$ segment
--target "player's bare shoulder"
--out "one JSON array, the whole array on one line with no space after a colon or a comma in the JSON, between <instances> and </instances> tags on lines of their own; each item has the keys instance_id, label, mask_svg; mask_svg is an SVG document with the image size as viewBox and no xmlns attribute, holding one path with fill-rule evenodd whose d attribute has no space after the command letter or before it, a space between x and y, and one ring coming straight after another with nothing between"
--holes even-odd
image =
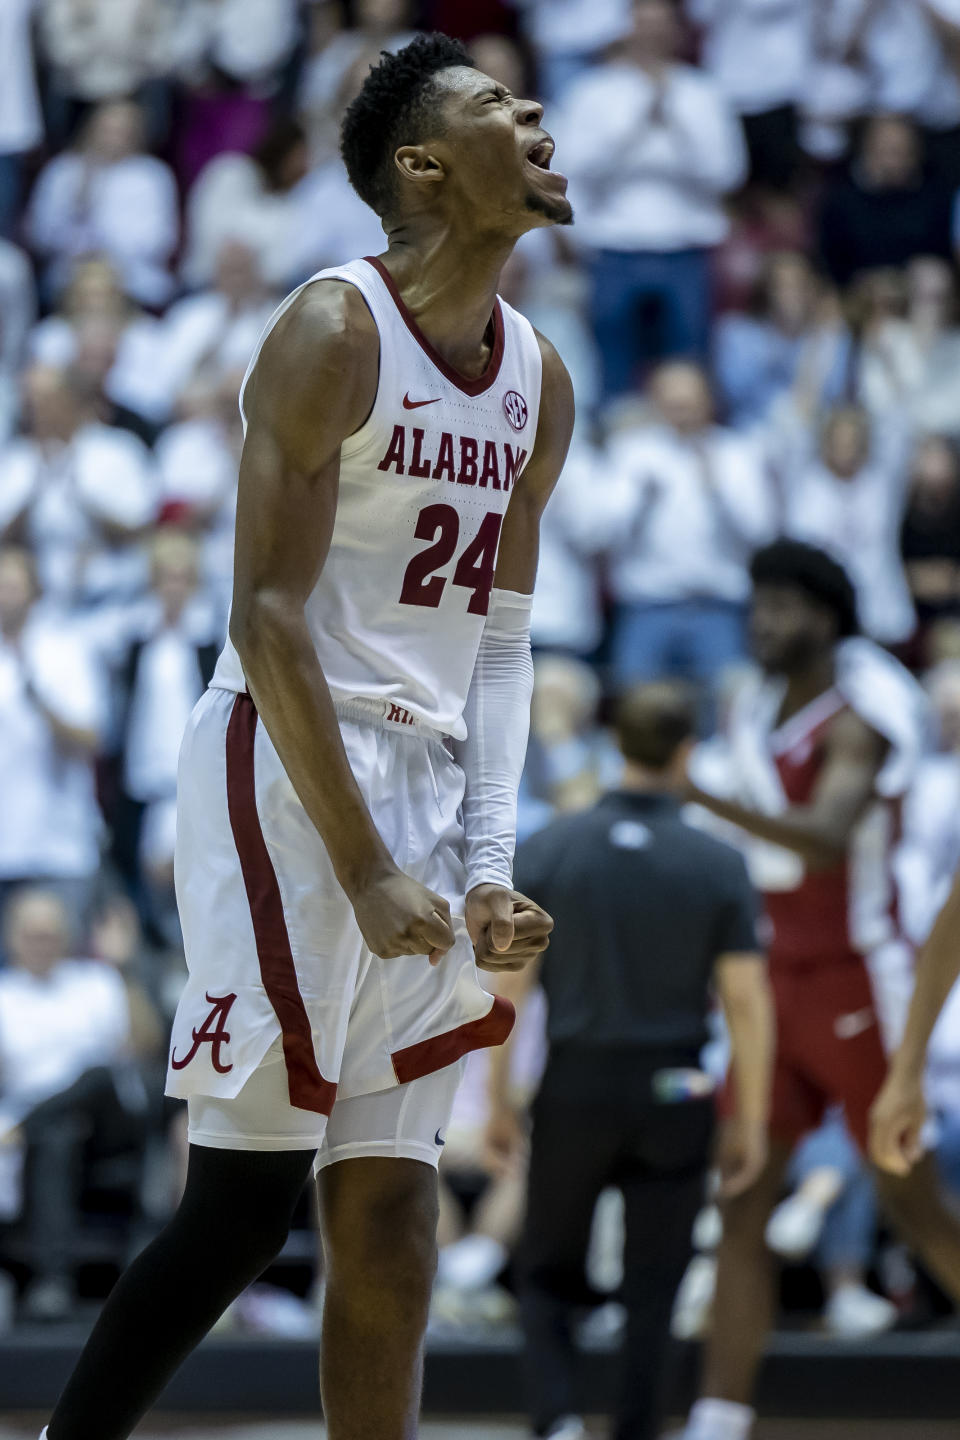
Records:
<instances>
[{"instance_id":1,"label":"player's bare shoulder","mask_svg":"<svg viewBox=\"0 0 960 1440\"><path fill-rule=\"evenodd\" d=\"M827 751L831 761L838 764L861 767L867 770L878 770L889 752L889 742L852 708L844 708L831 722L826 739Z\"/></svg>"},{"instance_id":2,"label":"player's bare shoulder","mask_svg":"<svg viewBox=\"0 0 960 1440\"><path fill-rule=\"evenodd\" d=\"M306 457L315 450L336 446L363 425L375 402L378 382L379 338L376 324L357 288L348 282L333 278L316 281L305 287L276 322L265 341L244 392L244 409L251 432L263 424Z\"/></svg>"}]
</instances>

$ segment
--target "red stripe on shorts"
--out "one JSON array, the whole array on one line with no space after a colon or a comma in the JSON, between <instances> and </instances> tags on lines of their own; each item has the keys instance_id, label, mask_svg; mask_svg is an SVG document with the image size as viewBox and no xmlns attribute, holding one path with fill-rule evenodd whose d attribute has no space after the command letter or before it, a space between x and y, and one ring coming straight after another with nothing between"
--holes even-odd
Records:
<instances>
[{"instance_id":1,"label":"red stripe on shorts","mask_svg":"<svg viewBox=\"0 0 960 1440\"><path fill-rule=\"evenodd\" d=\"M228 811L249 904L262 980L268 997L280 1023L291 1105L297 1108L330 1116L338 1088L321 1075L314 1051L311 1026L299 988L278 882L262 831L256 801L254 751L258 715L251 696L239 692L232 710L226 736L226 772Z\"/></svg>"},{"instance_id":2,"label":"red stripe on shorts","mask_svg":"<svg viewBox=\"0 0 960 1440\"><path fill-rule=\"evenodd\" d=\"M432 1038L414 1044L392 1054L391 1058L398 1082L404 1084L452 1064L471 1051L502 1044L511 1032L515 1021L515 1009L507 999L497 996L487 1015Z\"/></svg>"}]
</instances>

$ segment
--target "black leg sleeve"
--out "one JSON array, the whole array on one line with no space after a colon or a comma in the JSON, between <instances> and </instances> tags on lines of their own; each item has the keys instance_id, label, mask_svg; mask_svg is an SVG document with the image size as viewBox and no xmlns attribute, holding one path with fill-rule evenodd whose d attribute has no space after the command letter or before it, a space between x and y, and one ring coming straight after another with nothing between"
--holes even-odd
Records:
<instances>
[{"instance_id":1,"label":"black leg sleeve","mask_svg":"<svg viewBox=\"0 0 960 1440\"><path fill-rule=\"evenodd\" d=\"M161 1393L169 1379L236 1296L267 1267L285 1243L296 1202L309 1175L314 1155L313 1151L245 1152L191 1146L185 1195L175 1215L155 1241L140 1254L114 1287L51 1419L48 1440L125 1440Z\"/></svg>"}]
</instances>

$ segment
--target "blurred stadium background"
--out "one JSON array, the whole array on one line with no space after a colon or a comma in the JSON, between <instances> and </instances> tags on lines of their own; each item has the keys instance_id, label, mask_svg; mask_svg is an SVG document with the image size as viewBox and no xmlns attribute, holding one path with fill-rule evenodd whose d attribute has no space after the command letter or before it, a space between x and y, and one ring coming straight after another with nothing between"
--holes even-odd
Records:
<instances>
[{"instance_id":1,"label":"blurred stadium background","mask_svg":"<svg viewBox=\"0 0 960 1440\"><path fill-rule=\"evenodd\" d=\"M527 834L559 811L588 804L618 773L604 725L608 697L632 679L680 673L702 688L708 731L743 671L748 555L779 532L827 545L855 578L864 628L921 676L931 700L930 744L907 809L899 872L910 938L922 941L960 856L960 11L957 0L58 0L2 0L0 14L0 1232L0 1437L32 1436L12 1415L48 1405L76 1344L123 1262L170 1214L184 1170L185 1117L161 1092L166 1029L184 973L171 881L175 772L180 731L210 672L226 624L238 446L237 386L261 326L282 294L320 267L384 248L378 221L351 192L337 154L338 118L375 56L425 27L462 36L481 67L515 91L542 97L579 220L574 230L526 236L504 275L504 294L556 343L575 379L579 416L571 458L547 516L534 622L538 674L520 827ZM867 1175L843 1152L841 1204L823 1217L875 1296L890 1302L838 1319L826 1305L832 1279L814 1257L785 1269L782 1325L762 1396L767 1414L953 1416L960 1345L941 1294L878 1224ZM522 1176L489 1225L483 1058L471 1062L446 1163L447 1199L426 1396L430 1410L519 1409L515 1319L507 1263L522 1204ZM312 1404L317 1281L311 1211L305 1201L299 1228L275 1268L235 1306L178 1391L174 1408L230 1407L229 1375L248 1370L250 1413ZM947 1176L960 1192L960 1002L938 1029L930 1072ZM815 1426L770 1421L768 1440L940 1436L937 1424ZM594 1272L615 1293L619 1223L614 1199L597 1214ZM618 1326L614 1308L593 1326L588 1408L604 1410L604 1361ZM197 1429L185 1418L145 1434L299 1436L305 1428ZM541 1021L529 1012L521 1084L533 1090L542 1053ZM466 1420L423 1429L439 1438L522 1433ZM681 1337L703 1318L678 1315Z\"/></svg>"}]
</instances>

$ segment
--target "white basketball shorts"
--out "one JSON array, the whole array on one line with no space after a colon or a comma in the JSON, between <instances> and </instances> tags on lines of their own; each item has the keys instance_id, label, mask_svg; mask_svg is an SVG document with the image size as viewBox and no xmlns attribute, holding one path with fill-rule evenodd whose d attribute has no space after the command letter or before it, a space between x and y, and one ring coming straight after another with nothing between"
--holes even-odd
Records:
<instances>
[{"instance_id":1,"label":"white basketball shorts","mask_svg":"<svg viewBox=\"0 0 960 1440\"><path fill-rule=\"evenodd\" d=\"M175 867L178 899L189 975L174 1019L166 1093L260 1105L262 1086L241 1093L255 1071L281 1056L283 1085L273 1088L292 1110L311 1117L311 1133L319 1147L335 1102L391 1091L451 1066L471 1050L502 1043L513 1025L512 1006L482 990L463 916L464 878L461 806L465 779L442 736L419 725L409 713L386 701L355 701L338 708L346 753L373 819L399 868L450 901L457 943L435 968L424 955L383 960L368 951L322 842L302 806L248 695L210 688L192 713L181 749ZM271 1135L289 1134L290 1117L278 1118ZM190 1122L200 1140L200 1107L193 1103Z\"/></svg>"},{"instance_id":2,"label":"white basketball shorts","mask_svg":"<svg viewBox=\"0 0 960 1440\"><path fill-rule=\"evenodd\" d=\"M363 1156L415 1159L437 1167L446 1143L455 1098L467 1059L388 1090L336 1100L330 1118L295 1108L289 1103L282 1045L277 1041L235 1099L195 1095L188 1100L189 1142L207 1147L263 1151L316 1150L315 1172L341 1160Z\"/></svg>"}]
</instances>

